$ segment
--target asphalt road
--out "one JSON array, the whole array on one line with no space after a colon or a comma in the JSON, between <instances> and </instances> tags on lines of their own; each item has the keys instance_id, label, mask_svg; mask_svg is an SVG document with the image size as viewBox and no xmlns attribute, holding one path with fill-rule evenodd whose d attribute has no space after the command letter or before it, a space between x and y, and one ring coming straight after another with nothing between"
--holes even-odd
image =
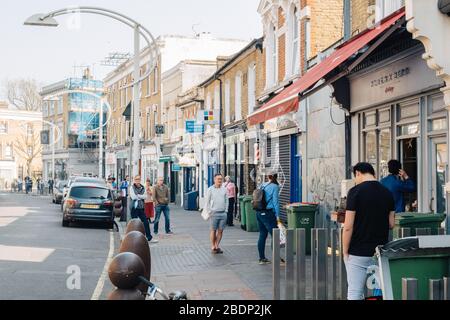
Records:
<instances>
[{"instance_id":1,"label":"asphalt road","mask_svg":"<svg viewBox=\"0 0 450 320\"><path fill-rule=\"evenodd\" d=\"M118 243L118 234L106 229L101 225L77 225L70 228L62 228L61 223L62 214L58 205L52 204L50 198L38 197L29 195L4 193L0 192L0 300L15 300L19 299L36 300L78 300L105 299L112 288L107 275L104 271L108 257L112 256L117 249Z\"/></svg>"}]
</instances>

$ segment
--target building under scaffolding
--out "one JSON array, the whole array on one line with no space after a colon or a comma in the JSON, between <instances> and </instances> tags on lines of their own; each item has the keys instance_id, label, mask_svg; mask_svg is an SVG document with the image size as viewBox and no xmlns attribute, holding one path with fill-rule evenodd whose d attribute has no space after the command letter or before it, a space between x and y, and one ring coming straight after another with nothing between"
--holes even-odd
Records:
<instances>
[{"instance_id":1,"label":"building under scaffolding","mask_svg":"<svg viewBox=\"0 0 450 320\"><path fill-rule=\"evenodd\" d=\"M50 144L44 147L43 154L43 163L44 179L52 177L53 162L57 179L66 179L72 175L94 176L98 175L99 148L100 138L99 134L100 120L101 100L103 93L103 81L93 80L87 68L82 78L70 78L48 86L44 87L41 93L44 100L43 113L43 118L46 122L43 126L43 131L48 131L50 136ZM107 108L103 107L104 113L103 119L107 119ZM105 131L103 134L105 139Z\"/></svg>"}]
</instances>

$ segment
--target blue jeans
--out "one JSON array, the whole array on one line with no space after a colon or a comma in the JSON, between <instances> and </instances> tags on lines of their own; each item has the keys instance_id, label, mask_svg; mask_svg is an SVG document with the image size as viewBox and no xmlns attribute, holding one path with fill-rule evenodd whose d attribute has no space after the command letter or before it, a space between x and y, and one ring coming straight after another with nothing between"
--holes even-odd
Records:
<instances>
[{"instance_id":1,"label":"blue jeans","mask_svg":"<svg viewBox=\"0 0 450 320\"><path fill-rule=\"evenodd\" d=\"M131 215L132 219L138 219L138 218L143 222L147 239L147 240L151 241L153 237L152 237L150 228L148 220L145 214L144 209L138 209L132 208L131 211Z\"/></svg>"},{"instance_id":2,"label":"blue jeans","mask_svg":"<svg viewBox=\"0 0 450 320\"><path fill-rule=\"evenodd\" d=\"M170 210L168 205L157 205L156 208L156 215L154 223L154 233L158 235L159 226L159 222L161 217L161 213L165 214L164 215L165 221L165 229L166 233L170 233L171 232L170 225Z\"/></svg>"},{"instance_id":3,"label":"blue jeans","mask_svg":"<svg viewBox=\"0 0 450 320\"><path fill-rule=\"evenodd\" d=\"M259 255L260 259L266 259L265 252L265 247L268 234L272 237L273 229L277 229L277 220L273 210L269 209L265 211L257 211L257 215L256 213L259 229L259 234L258 247Z\"/></svg>"}]
</instances>

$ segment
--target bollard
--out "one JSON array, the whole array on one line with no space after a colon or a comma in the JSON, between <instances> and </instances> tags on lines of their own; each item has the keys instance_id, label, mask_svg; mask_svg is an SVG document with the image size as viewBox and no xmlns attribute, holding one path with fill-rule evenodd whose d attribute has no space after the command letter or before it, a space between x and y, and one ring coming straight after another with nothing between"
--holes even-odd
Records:
<instances>
[{"instance_id":1,"label":"bollard","mask_svg":"<svg viewBox=\"0 0 450 320\"><path fill-rule=\"evenodd\" d=\"M315 300L316 298L317 289L316 276L316 259L317 251L316 253L317 243L317 229L313 228L315 229L311 229L311 277L310 281L311 285L311 289L312 299Z\"/></svg>"},{"instance_id":2,"label":"bollard","mask_svg":"<svg viewBox=\"0 0 450 320\"><path fill-rule=\"evenodd\" d=\"M330 229L331 245L331 278L332 282L331 286L331 296L328 298L331 300L337 300L337 277L338 271L336 251L338 250L338 237L339 239L338 230L336 229L332 229L331 231Z\"/></svg>"},{"instance_id":3,"label":"bollard","mask_svg":"<svg viewBox=\"0 0 450 320\"><path fill-rule=\"evenodd\" d=\"M317 229L317 239L316 266L316 270L315 274L316 278L316 300L327 300L327 291L328 283L327 285L328 263L328 244L327 229Z\"/></svg>"},{"instance_id":4,"label":"bollard","mask_svg":"<svg viewBox=\"0 0 450 320\"><path fill-rule=\"evenodd\" d=\"M278 229L273 229L273 273L272 277L273 285L273 300L280 300L280 258L281 260L280 251L280 229L276 228Z\"/></svg>"},{"instance_id":5,"label":"bollard","mask_svg":"<svg viewBox=\"0 0 450 320\"><path fill-rule=\"evenodd\" d=\"M402 278L402 300L418 300L418 280L413 278Z\"/></svg>"},{"instance_id":6,"label":"bollard","mask_svg":"<svg viewBox=\"0 0 450 320\"><path fill-rule=\"evenodd\" d=\"M119 252L121 253L126 252L130 252L135 254L139 256L143 262L145 266L145 271L144 275L145 279L150 280L151 274L151 259L150 248L148 244L148 240L146 238L141 232L135 231L131 231L125 236L120 247ZM138 289L145 293L148 289L148 284L142 283L138 285Z\"/></svg>"},{"instance_id":7,"label":"bollard","mask_svg":"<svg viewBox=\"0 0 450 320\"><path fill-rule=\"evenodd\" d=\"M108 271L109 277L113 285L120 289L134 289L141 283L139 277L144 275L145 271L145 266L141 259L138 255L128 252L118 254L111 262Z\"/></svg>"},{"instance_id":8,"label":"bollard","mask_svg":"<svg viewBox=\"0 0 450 320\"><path fill-rule=\"evenodd\" d=\"M347 281L346 270L343 253L343 227L339 232L339 297L342 301L347 299L347 292L348 288Z\"/></svg>"},{"instance_id":9,"label":"bollard","mask_svg":"<svg viewBox=\"0 0 450 320\"><path fill-rule=\"evenodd\" d=\"M306 229L297 229L296 232L296 277L295 281L296 285L296 300L306 300Z\"/></svg>"},{"instance_id":10,"label":"bollard","mask_svg":"<svg viewBox=\"0 0 450 320\"><path fill-rule=\"evenodd\" d=\"M286 239L285 254L286 258L285 279L285 300L294 300L295 289L294 274L294 235L295 231L291 229L287 229Z\"/></svg>"},{"instance_id":11,"label":"bollard","mask_svg":"<svg viewBox=\"0 0 450 320\"><path fill-rule=\"evenodd\" d=\"M431 228L416 228L416 236L427 236L431 235Z\"/></svg>"},{"instance_id":12,"label":"bollard","mask_svg":"<svg viewBox=\"0 0 450 320\"><path fill-rule=\"evenodd\" d=\"M442 290L443 284L442 286L443 280L441 279L429 279L429 300L442 300Z\"/></svg>"},{"instance_id":13,"label":"bollard","mask_svg":"<svg viewBox=\"0 0 450 320\"><path fill-rule=\"evenodd\" d=\"M402 238L406 238L411 236L411 229L409 228L401 228L399 231L399 237Z\"/></svg>"},{"instance_id":14,"label":"bollard","mask_svg":"<svg viewBox=\"0 0 450 320\"><path fill-rule=\"evenodd\" d=\"M107 298L107 300L120 301L124 301L128 300L135 301L145 300L145 297L140 290L136 289L127 289L129 290L123 289L116 289L110 293Z\"/></svg>"},{"instance_id":15,"label":"bollard","mask_svg":"<svg viewBox=\"0 0 450 320\"><path fill-rule=\"evenodd\" d=\"M443 300L449 301L450 299L450 278L446 277L444 277L443 280Z\"/></svg>"},{"instance_id":16,"label":"bollard","mask_svg":"<svg viewBox=\"0 0 450 320\"><path fill-rule=\"evenodd\" d=\"M145 230L144 225L140 219L133 219L129 221L129 222L126 229L126 234L127 234L133 231L137 231L140 232L145 235Z\"/></svg>"}]
</instances>

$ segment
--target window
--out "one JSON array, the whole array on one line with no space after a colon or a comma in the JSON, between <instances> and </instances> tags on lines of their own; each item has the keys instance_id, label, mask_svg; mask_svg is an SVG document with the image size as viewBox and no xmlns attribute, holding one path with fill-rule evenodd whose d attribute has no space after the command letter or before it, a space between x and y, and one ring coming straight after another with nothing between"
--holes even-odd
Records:
<instances>
[{"instance_id":1,"label":"window","mask_svg":"<svg viewBox=\"0 0 450 320\"><path fill-rule=\"evenodd\" d=\"M49 109L48 116L53 116L54 114L54 101L50 101L49 104Z\"/></svg>"},{"instance_id":2,"label":"window","mask_svg":"<svg viewBox=\"0 0 450 320\"><path fill-rule=\"evenodd\" d=\"M226 80L225 85L225 124L231 123L230 122L230 114L231 100L230 102L231 96L231 89L230 80Z\"/></svg>"},{"instance_id":3,"label":"window","mask_svg":"<svg viewBox=\"0 0 450 320\"><path fill-rule=\"evenodd\" d=\"M248 109L248 114L252 114L256 106L256 65L257 64L253 63L249 65L248 70L248 105L249 111Z\"/></svg>"},{"instance_id":4,"label":"window","mask_svg":"<svg viewBox=\"0 0 450 320\"><path fill-rule=\"evenodd\" d=\"M13 157L12 144L7 144L5 148L5 158L10 159Z\"/></svg>"},{"instance_id":5,"label":"window","mask_svg":"<svg viewBox=\"0 0 450 320\"><path fill-rule=\"evenodd\" d=\"M0 121L0 134L7 134L8 132L8 122L6 121Z\"/></svg>"},{"instance_id":6,"label":"window","mask_svg":"<svg viewBox=\"0 0 450 320\"><path fill-rule=\"evenodd\" d=\"M235 78L235 121L238 121L242 119L242 73L238 73Z\"/></svg>"},{"instance_id":7,"label":"window","mask_svg":"<svg viewBox=\"0 0 450 320\"><path fill-rule=\"evenodd\" d=\"M267 37L268 41L267 45L266 66L267 66L266 71L267 69L266 87L269 88L275 85L277 81L277 60L278 62L277 56L278 52L277 45L277 39L275 26L271 25L269 28L269 32Z\"/></svg>"},{"instance_id":8,"label":"window","mask_svg":"<svg viewBox=\"0 0 450 320\"><path fill-rule=\"evenodd\" d=\"M48 102L44 102L43 105L42 109L43 115L43 117L47 117L48 115Z\"/></svg>"},{"instance_id":9,"label":"window","mask_svg":"<svg viewBox=\"0 0 450 320\"><path fill-rule=\"evenodd\" d=\"M291 66L289 71L291 76L292 75L299 73L300 67L299 59L300 53L300 45L299 47L300 39L299 26L299 22L297 18L297 8L295 7L291 10L290 19L290 24L291 46L290 59L287 60L291 62Z\"/></svg>"},{"instance_id":10,"label":"window","mask_svg":"<svg viewBox=\"0 0 450 320\"><path fill-rule=\"evenodd\" d=\"M220 101L220 88L217 84L214 91L214 109L220 109L221 102Z\"/></svg>"},{"instance_id":11,"label":"window","mask_svg":"<svg viewBox=\"0 0 450 320\"><path fill-rule=\"evenodd\" d=\"M211 95L209 92L206 99L206 103L205 107L207 111L210 111L212 107L212 102Z\"/></svg>"},{"instance_id":12,"label":"window","mask_svg":"<svg viewBox=\"0 0 450 320\"><path fill-rule=\"evenodd\" d=\"M156 67L153 72L153 82L152 93L154 94L158 93L159 83L159 74L158 76L159 69Z\"/></svg>"},{"instance_id":13,"label":"window","mask_svg":"<svg viewBox=\"0 0 450 320\"><path fill-rule=\"evenodd\" d=\"M62 114L63 112L63 100L61 97L58 101L58 114Z\"/></svg>"},{"instance_id":14,"label":"window","mask_svg":"<svg viewBox=\"0 0 450 320\"><path fill-rule=\"evenodd\" d=\"M405 0L376 0L376 20L379 21L388 16L394 12L405 6Z\"/></svg>"}]
</instances>

